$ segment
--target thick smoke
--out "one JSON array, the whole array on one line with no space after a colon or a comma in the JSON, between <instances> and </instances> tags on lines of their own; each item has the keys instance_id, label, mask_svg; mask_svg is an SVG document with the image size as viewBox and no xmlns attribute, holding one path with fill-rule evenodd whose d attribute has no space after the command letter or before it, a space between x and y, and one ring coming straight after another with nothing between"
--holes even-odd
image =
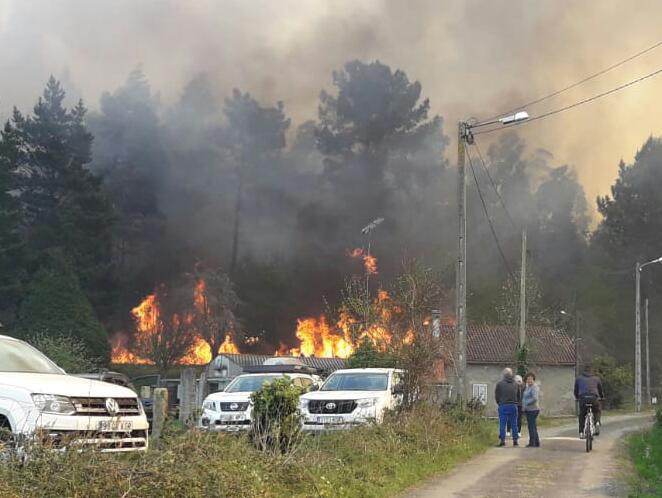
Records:
<instances>
[{"instance_id":1,"label":"thick smoke","mask_svg":"<svg viewBox=\"0 0 662 498\"><path fill-rule=\"evenodd\" d=\"M360 229L378 216L386 219L369 240L380 261L379 280L388 281L404 257L420 257L442 273L447 288L452 288L456 229L454 156L455 124L459 118L486 117L574 81L655 42L657 3L641 6L626 17L613 15L620 3L532 4L528 2L420 2L415 6L396 1L345 2L119 1L104 3L68 0L61 2L4 1L0 6L0 43L13 49L0 53L3 76L0 112L7 114L13 104L28 110L50 72L63 80L70 102L82 96L91 110L88 123L95 137L93 168L103 176L119 217L115 263L120 267L117 312L123 315L159 282L173 281L199 261L231 271L245 305L240 312L251 335L264 330L272 343L291 340L295 317L320 311L322 297L335 301L347 273L360 271L345 250L368 244ZM482 201L469 171L469 215L471 307L488 320L498 286L518 265L520 227L529 226L532 271L547 282L550 303L566 303L574 269L582 262L593 202L587 202L581 182L590 199L606 190L616 174L618 158L633 153L645 135L656 131L649 108L659 84L655 79L607 100L505 133L477 137L492 176L482 170L474 149L471 156L483 197ZM351 60L376 61L406 73L409 83L421 82L412 107L424 106L420 131L385 138L377 147L358 141L344 151L333 132L324 141L324 104L338 95L331 75ZM652 70L661 54L651 53L606 77L530 110L532 115L605 89ZM367 87L356 108L366 115L379 114ZM496 251L483 203L500 237L504 258ZM241 211L237 259L233 266L233 239L237 211Z\"/></svg>"}]
</instances>

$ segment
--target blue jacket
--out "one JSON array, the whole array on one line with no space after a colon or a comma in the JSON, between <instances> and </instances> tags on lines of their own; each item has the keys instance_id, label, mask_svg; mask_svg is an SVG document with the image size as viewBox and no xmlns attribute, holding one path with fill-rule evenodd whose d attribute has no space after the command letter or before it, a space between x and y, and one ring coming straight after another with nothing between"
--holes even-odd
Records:
<instances>
[{"instance_id":1,"label":"blue jacket","mask_svg":"<svg viewBox=\"0 0 662 498\"><path fill-rule=\"evenodd\" d=\"M536 411L540 410L539 405L539 387L534 382L531 386L527 385L524 391L522 401L522 407L523 411Z\"/></svg>"}]
</instances>

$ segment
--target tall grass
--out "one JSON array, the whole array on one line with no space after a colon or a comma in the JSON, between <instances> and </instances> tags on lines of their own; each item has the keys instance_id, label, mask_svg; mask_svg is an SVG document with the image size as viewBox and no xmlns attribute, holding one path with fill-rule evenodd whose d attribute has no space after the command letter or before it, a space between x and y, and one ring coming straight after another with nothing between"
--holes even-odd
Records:
<instances>
[{"instance_id":1,"label":"tall grass","mask_svg":"<svg viewBox=\"0 0 662 498\"><path fill-rule=\"evenodd\" d=\"M637 474L633 482L632 496L641 497L657 497L662 496L662 413L658 411L658 422L652 430L629 437L629 451Z\"/></svg>"},{"instance_id":2,"label":"tall grass","mask_svg":"<svg viewBox=\"0 0 662 498\"><path fill-rule=\"evenodd\" d=\"M144 453L119 455L103 454L91 451L59 453L33 448L26 462L13 461L0 466L0 497L22 497L229 497L390 496L430 475L449 469L453 465L484 449L490 442L490 426L477 415L446 414L433 407L417 407L411 412L389 415L383 425L361 428L353 431L306 437L286 455L269 455L254 450L247 437L176 430L169 430L162 441Z\"/></svg>"}]
</instances>

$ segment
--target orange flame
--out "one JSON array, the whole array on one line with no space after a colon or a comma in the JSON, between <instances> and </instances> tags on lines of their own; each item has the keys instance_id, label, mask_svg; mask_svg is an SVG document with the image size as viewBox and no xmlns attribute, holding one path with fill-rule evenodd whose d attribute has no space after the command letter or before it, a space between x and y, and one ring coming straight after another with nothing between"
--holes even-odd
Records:
<instances>
[{"instance_id":1,"label":"orange flame","mask_svg":"<svg viewBox=\"0 0 662 498\"><path fill-rule=\"evenodd\" d=\"M137 306L131 310L136 326L137 340L145 339L153 335L162 333L163 327L161 312L156 294L150 294ZM213 357L209 344L196 332L191 329L194 325L194 314L188 313L182 316L175 314L169 319L179 327L183 324L195 333L194 343L177 363L185 365L198 365L210 363ZM111 362L116 363L151 364L154 363L130 351L127 346L128 341L124 334L116 334L111 341ZM202 314L209 313L206 295L206 284L203 279L199 279L194 289L193 302L196 313ZM224 341L219 348L218 353L239 353L239 349L230 334L227 334Z\"/></svg>"},{"instance_id":2,"label":"orange flame","mask_svg":"<svg viewBox=\"0 0 662 498\"><path fill-rule=\"evenodd\" d=\"M356 259L362 259L364 267L365 272L370 275L374 275L378 273L377 268L377 258L373 255L367 253L361 248L356 248L348 252L349 256Z\"/></svg>"}]
</instances>

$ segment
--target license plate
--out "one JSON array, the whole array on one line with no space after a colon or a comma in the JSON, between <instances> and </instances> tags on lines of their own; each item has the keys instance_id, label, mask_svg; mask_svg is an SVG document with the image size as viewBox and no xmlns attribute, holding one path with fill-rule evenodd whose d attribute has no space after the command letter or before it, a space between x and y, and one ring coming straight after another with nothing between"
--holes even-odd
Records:
<instances>
[{"instance_id":1,"label":"license plate","mask_svg":"<svg viewBox=\"0 0 662 498\"><path fill-rule=\"evenodd\" d=\"M132 430L132 421L110 420L104 420L98 422L97 430L104 432L109 431L123 431L127 432Z\"/></svg>"},{"instance_id":2,"label":"license plate","mask_svg":"<svg viewBox=\"0 0 662 498\"><path fill-rule=\"evenodd\" d=\"M344 421L343 417L317 417L317 423L324 424L342 424L345 422Z\"/></svg>"}]
</instances>

